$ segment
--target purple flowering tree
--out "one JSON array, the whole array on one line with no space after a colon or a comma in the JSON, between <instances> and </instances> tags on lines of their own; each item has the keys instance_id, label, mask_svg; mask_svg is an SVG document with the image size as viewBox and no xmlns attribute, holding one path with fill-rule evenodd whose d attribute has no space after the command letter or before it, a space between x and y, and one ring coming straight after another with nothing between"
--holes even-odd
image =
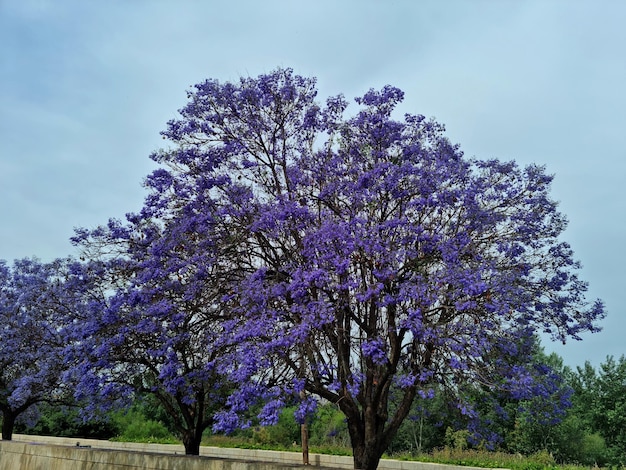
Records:
<instances>
[{"instance_id":1,"label":"purple flowering tree","mask_svg":"<svg viewBox=\"0 0 626 470\"><path fill-rule=\"evenodd\" d=\"M238 247L236 238L215 222L209 200L203 200L203 212L155 205L149 197L145 209L140 214L130 214L126 224L111 220L108 225L91 231L79 230L73 240L83 251L85 276L92 284L93 300L90 313L83 321L84 336L77 339L80 346L78 351L83 360L75 371L81 379L75 397L90 404L89 412L94 413L141 395L149 394L155 397L171 420L183 442L187 454L198 455L203 431L216 424L215 415L228 408L237 418L254 402L263 397L263 391L251 385L236 389L231 376L242 382L250 377L245 365L255 357L233 361L233 352L237 347L224 339L224 324L232 321L227 295L229 286L242 278L242 272L228 268L229 252ZM149 178L149 184L160 184L158 174Z\"/></svg>"},{"instance_id":2,"label":"purple flowering tree","mask_svg":"<svg viewBox=\"0 0 626 470\"><path fill-rule=\"evenodd\" d=\"M549 449L552 439L558 431L558 425L566 418L568 410L572 405L571 400L573 390L566 382L561 372L563 368L561 359L555 354L546 357L539 345L539 340L529 332L521 337L517 344L505 343L501 347L506 348L506 353L496 354L492 362L493 370L490 383L469 383L462 386L465 403L471 403L471 413L459 417L455 424L457 428L470 430L468 440L473 445L480 445L489 449L502 448L511 452L518 452L529 454L542 450L558 451L558 449Z\"/></svg>"},{"instance_id":3,"label":"purple flowering tree","mask_svg":"<svg viewBox=\"0 0 626 470\"><path fill-rule=\"evenodd\" d=\"M70 397L72 384L65 381L64 376L71 364L66 361L65 352L71 333L75 312L81 308L80 298L70 286L76 286L75 271L76 262L69 260L56 260L47 264L30 258L14 261L12 267L0 261L0 411L2 415L2 439L11 440L16 419L34 410L39 403L61 403Z\"/></svg>"},{"instance_id":4,"label":"purple flowering tree","mask_svg":"<svg viewBox=\"0 0 626 470\"><path fill-rule=\"evenodd\" d=\"M539 166L518 167L514 162L468 159L443 136L444 127L419 115L391 116L404 94L390 85L356 99L358 110L346 115L347 101L341 96L329 98L323 106L316 101L315 79L300 77L287 68L232 84L209 80L188 91L189 102L163 134L171 145L152 156L162 166L146 180L151 191L139 219L180 232L169 251L145 252L146 258L156 253L159 266L177 261L183 279L195 279L220 288L205 302L180 305L180 312L214 307L221 317L209 340L231 345L230 362L239 365L227 375L238 387L240 401L245 401L251 383L264 389L269 402L262 412L264 422L272 422L288 395L302 398L298 416L301 420L315 408L315 397L335 403L346 416L357 469L374 469L420 392L424 397L435 383L454 389L470 380L498 386L491 377L498 355L516 354L501 345L518 343L520 334L543 331L562 341L596 329L595 322L604 316L602 303L585 301L586 284L577 277L579 267L569 246L558 238L567 223L548 194L552 178ZM239 425L237 400L230 400L216 417L218 429ZM208 250L192 249L199 260L189 263L177 253L200 240L209 245ZM172 306L168 296L167 303L149 314L157 317Z\"/></svg>"}]
</instances>

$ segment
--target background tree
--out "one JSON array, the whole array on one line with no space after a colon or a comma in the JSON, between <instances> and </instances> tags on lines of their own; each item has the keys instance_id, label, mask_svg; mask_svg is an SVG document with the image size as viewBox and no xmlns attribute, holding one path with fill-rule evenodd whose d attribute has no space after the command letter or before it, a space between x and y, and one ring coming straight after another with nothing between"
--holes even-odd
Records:
<instances>
[{"instance_id":1,"label":"background tree","mask_svg":"<svg viewBox=\"0 0 626 470\"><path fill-rule=\"evenodd\" d=\"M573 412L584 428L586 439L588 445L600 450L605 446L606 451L604 455L600 455L599 459L605 458L607 463L618 466L625 464L624 455L626 455L626 358L623 356L616 360L610 355L600 366L597 371L589 362L577 368L576 373L572 375L571 382L575 392L574 408ZM593 463L603 464L602 460L597 460Z\"/></svg>"},{"instance_id":2,"label":"background tree","mask_svg":"<svg viewBox=\"0 0 626 470\"><path fill-rule=\"evenodd\" d=\"M473 444L481 444L488 448L500 448L510 452L528 455L542 451L547 451L558 457L561 444L559 426L566 417L572 404L571 400L573 391L563 376L563 362L556 354L545 355L537 338L530 336L525 343L517 345L518 356L507 358L500 388L490 389L474 389L474 398L482 409L476 421L470 421L469 426L472 431L471 440ZM506 369L516 369L524 365L525 376L511 383L509 378L512 374Z\"/></svg>"},{"instance_id":3,"label":"background tree","mask_svg":"<svg viewBox=\"0 0 626 470\"><path fill-rule=\"evenodd\" d=\"M76 264L73 260L57 260L50 263L43 263L34 259L23 259L14 261L12 267L0 261L0 411L2 415L2 439L11 440L16 419L28 412L35 413L34 407L40 403L59 403L70 397L72 384L65 381L65 373L72 364L66 362L65 353L69 340L75 312L81 308L80 297L74 289Z\"/></svg>"},{"instance_id":4,"label":"background tree","mask_svg":"<svg viewBox=\"0 0 626 470\"><path fill-rule=\"evenodd\" d=\"M499 356L515 356L520 337L542 330L563 341L583 331L596 331L595 321L604 315L602 303L585 301L586 284L577 278L578 265L569 246L558 238L567 223L549 196L551 178L538 166L519 167L513 162L470 160L443 136L443 126L413 114L396 121L391 115L404 94L390 85L355 100L361 109L350 117L343 117L348 103L341 96L328 99L324 108L316 102L315 80L295 75L288 69L224 84L209 79L188 92L189 102L163 134L172 145L152 156L162 166L146 180L152 191L140 216L148 222L167 227L171 219L180 227L189 227L184 240L207 237L215 263L236 275L220 279L224 295L212 297L229 319L211 331L231 345L230 362L245 366L229 372L229 380L238 383L238 400L227 401L225 410L215 415L220 429L238 425L239 404L262 386L273 396L261 413L267 423L276 418L288 395L306 394L295 414L301 420L315 408L315 395L336 404L346 416L356 468L373 470L410 411L415 397L437 383L453 391L473 380L495 388L503 378L493 370ZM528 385L533 377L526 365L518 364L505 379L512 391ZM210 227L194 228L199 218L210 217ZM194 304L176 306L179 312L201 308ZM160 265L179 258L172 249ZM162 318L158 309L145 318ZM206 269L199 277L210 284ZM126 310L120 321L133 314ZM199 264L190 263L192 274Z\"/></svg>"},{"instance_id":5,"label":"background tree","mask_svg":"<svg viewBox=\"0 0 626 470\"><path fill-rule=\"evenodd\" d=\"M84 329L89 334L80 340L82 363L78 373L82 378L77 398L108 406L124 397L134 399L148 395L153 396L167 414L173 430L182 440L187 454L198 454L203 431L215 423L214 414L229 405L241 411L245 408L239 393L228 380L228 374L236 375L242 382L247 375L229 357L230 346L223 335L223 323L229 321L225 287L239 275L216 257L219 236L231 237L213 223L212 211L205 204L203 213L169 211L162 207L150 207L149 200L143 213L130 215L126 226L112 219L107 226L90 231L79 229L74 240L83 250L83 257L89 260L85 265L85 276L93 280L99 300L92 305L94 312L84 319ZM262 395L251 393L253 387L248 387L250 401L258 400Z\"/></svg>"},{"instance_id":6,"label":"background tree","mask_svg":"<svg viewBox=\"0 0 626 470\"><path fill-rule=\"evenodd\" d=\"M456 396L451 396L443 387L435 386L426 393L419 394L414 401L410 412L398 431L387 451L391 453L400 453L407 452L417 455L429 452L437 448L444 447L447 429L465 429L465 420L460 419L458 409L455 405L458 401Z\"/></svg>"},{"instance_id":7,"label":"background tree","mask_svg":"<svg viewBox=\"0 0 626 470\"><path fill-rule=\"evenodd\" d=\"M111 419L103 419L86 421L81 414L79 404L71 404L69 399L65 404L43 402L37 405L37 422L26 422L18 420L15 427L15 432L25 434L44 436L75 437L107 440L120 434L121 430Z\"/></svg>"},{"instance_id":8,"label":"background tree","mask_svg":"<svg viewBox=\"0 0 626 470\"><path fill-rule=\"evenodd\" d=\"M547 450L563 462L567 456L561 450L564 442L560 426L566 418L571 405L572 390L562 373L563 367L562 360L554 354L545 356L536 337L528 336L524 342L518 342L516 355L499 355L497 369L492 376L496 385L475 382L460 384L455 391L441 387L433 388L430 395L422 394L415 400L409 418L403 424L389 450L415 452L430 451L445 444L505 451L527 455ZM524 380L511 381L510 377L520 375L511 371L524 366L525 373Z\"/></svg>"},{"instance_id":9,"label":"background tree","mask_svg":"<svg viewBox=\"0 0 626 470\"><path fill-rule=\"evenodd\" d=\"M595 431L600 429L610 451L613 464L626 465L626 358L622 355L617 361L612 357L608 357L605 362L601 364L598 374L598 385L597 396L593 408L593 419Z\"/></svg>"}]
</instances>

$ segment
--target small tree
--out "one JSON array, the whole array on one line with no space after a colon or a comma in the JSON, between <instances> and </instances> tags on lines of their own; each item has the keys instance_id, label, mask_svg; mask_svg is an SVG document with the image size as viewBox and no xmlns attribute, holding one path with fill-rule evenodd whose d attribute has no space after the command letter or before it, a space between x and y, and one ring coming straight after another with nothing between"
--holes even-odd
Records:
<instances>
[{"instance_id":1,"label":"small tree","mask_svg":"<svg viewBox=\"0 0 626 470\"><path fill-rule=\"evenodd\" d=\"M560 341L597 328L594 323L604 315L601 302L589 304L583 296L587 286L576 276L579 267L569 246L558 238L567 223L549 196L550 178L539 165L520 168L513 162L469 160L443 136L443 126L418 115L407 115L401 120L392 119L393 110L403 97L401 90L388 86L357 99L360 110L350 117L343 117L348 103L342 97L330 98L323 108L316 102L315 80L296 76L289 68L230 84L209 80L194 87L179 119L171 121L163 135L174 145L152 156L165 167L156 171L147 181L154 191L147 201L148 213L158 217L167 209L190 220L207 213L237 241L236 249L225 250L225 237L212 238L221 248L216 259L243 275L224 284L229 294L222 298L235 319L221 332L250 357L255 357L256 380L278 394L266 412L281 405L280 393L307 393L335 403L345 414L354 452L355 468L373 469L408 414L418 392L433 383L445 384L451 391L471 380L495 386L492 370L499 356L516 354L502 345L519 343L519 336L544 330ZM521 364L508 379L522 381L530 377ZM314 406L308 398L297 413L302 417ZM260 371L272 370L271 382L264 381Z\"/></svg>"},{"instance_id":2,"label":"small tree","mask_svg":"<svg viewBox=\"0 0 626 470\"><path fill-rule=\"evenodd\" d=\"M81 308L73 288L75 263L71 260L59 260L49 263L43 263L33 259L23 259L14 261L12 267L0 261L0 411L2 415L2 439L11 440L16 419L40 403L61 403L68 397L72 385L64 380L64 374L72 364L66 363L65 350L68 344L69 332L74 320L74 313Z\"/></svg>"}]
</instances>

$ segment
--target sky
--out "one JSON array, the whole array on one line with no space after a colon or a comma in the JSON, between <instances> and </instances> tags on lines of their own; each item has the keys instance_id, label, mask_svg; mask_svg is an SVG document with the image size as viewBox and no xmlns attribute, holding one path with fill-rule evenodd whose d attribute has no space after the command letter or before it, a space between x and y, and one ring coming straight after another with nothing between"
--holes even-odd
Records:
<instances>
[{"instance_id":1,"label":"sky","mask_svg":"<svg viewBox=\"0 0 626 470\"><path fill-rule=\"evenodd\" d=\"M0 260L36 257L45 261L78 254L69 241L75 227L91 228L140 209L146 193L141 182L156 167L148 155L164 145L159 133L186 103L186 90L209 77L227 82L289 66L300 75L317 77L320 100L341 93L351 100L372 88L392 84L406 92L400 111L432 117L446 126L446 135L470 157L542 164L555 178L551 194L571 223L562 238L570 243L583 266L580 276L589 282L589 299L602 298L609 312L600 332L563 345L543 342L546 352L557 352L568 366L599 365L610 355L617 358L626 353L626 276L623 243L626 238L626 149L626 2L603 0L319 0L207 1L195 0L0 0Z\"/></svg>"}]
</instances>

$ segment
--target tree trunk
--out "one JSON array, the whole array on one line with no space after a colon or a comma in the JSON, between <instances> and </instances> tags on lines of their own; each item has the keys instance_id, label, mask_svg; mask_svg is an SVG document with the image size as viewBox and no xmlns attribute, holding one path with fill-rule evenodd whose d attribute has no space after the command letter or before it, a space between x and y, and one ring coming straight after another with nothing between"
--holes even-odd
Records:
<instances>
[{"instance_id":1,"label":"tree trunk","mask_svg":"<svg viewBox=\"0 0 626 470\"><path fill-rule=\"evenodd\" d=\"M383 441L377 442L366 441L363 425L358 418L352 420L348 417L348 428L353 452L354 466L354 470L376 470L378 466L380 459L385 451L385 447Z\"/></svg>"},{"instance_id":2,"label":"tree trunk","mask_svg":"<svg viewBox=\"0 0 626 470\"><path fill-rule=\"evenodd\" d=\"M2 440L11 441L13 432L16 416L16 415L5 409L2 414Z\"/></svg>"},{"instance_id":3,"label":"tree trunk","mask_svg":"<svg viewBox=\"0 0 626 470\"><path fill-rule=\"evenodd\" d=\"M185 455L199 455L200 449L200 445L202 436L201 432L199 436L192 430L188 430L183 434L182 438L185 449Z\"/></svg>"},{"instance_id":4,"label":"tree trunk","mask_svg":"<svg viewBox=\"0 0 626 470\"><path fill-rule=\"evenodd\" d=\"M379 462L384 452L384 449L381 450L379 442L378 445L366 445L365 441L356 442L358 443L352 442L354 465L354 469L361 470L377 470Z\"/></svg>"},{"instance_id":5,"label":"tree trunk","mask_svg":"<svg viewBox=\"0 0 626 470\"><path fill-rule=\"evenodd\" d=\"M204 429L206 429L207 424L203 422L205 411L204 406L204 394L202 390L196 394L196 403L186 408L181 405L181 412L182 410L186 426L182 434L182 438L186 455L199 455L200 451L200 446Z\"/></svg>"},{"instance_id":6,"label":"tree trunk","mask_svg":"<svg viewBox=\"0 0 626 470\"><path fill-rule=\"evenodd\" d=\"M388 421L386 413L378 413L376 408L386 410L386 406L382 407L378 404L377 408L370 407L362 411L349 400L345 400L339 405L346 418L354 456L354 468L358 470L376 470L382 456L407 415L415 395L415 390L408 390L402 399L392 419Z\"/></svg>"}]
</instances>

